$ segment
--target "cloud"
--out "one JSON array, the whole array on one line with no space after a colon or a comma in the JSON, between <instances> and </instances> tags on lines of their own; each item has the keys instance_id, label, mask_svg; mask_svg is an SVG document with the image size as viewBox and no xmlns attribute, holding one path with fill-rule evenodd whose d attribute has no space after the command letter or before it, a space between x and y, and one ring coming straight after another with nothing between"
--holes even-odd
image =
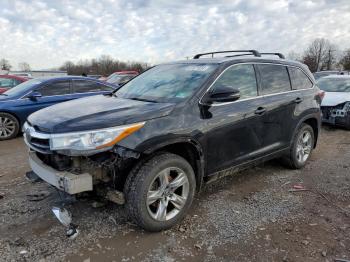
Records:
<instances>
[{"instance_id":1,"label":"cloud","mask_svg":"<svg viewBox=\"0 0 350 262\"><path fill-rule=\"evenodd\" d=\"M348 0L319 0L315 1L269 0L220 0L216 1L202 0L193 1L137 0L132 1L94 0L74 1L64 0L40 1L12 0L2 0L0 12L0 58L5 57L16 67L18 63L25 61L36 69L57 67L67 60L76 61L100 56L106 54L122 60L135 60L156 63L172 60L177 60L203 51L235 49L257 49L263 51L278 51L286 53L292 50L298 52L302 51L313 38L325 37L342 49L349 47L350 32L349 28L350 18L350 4Z\"/></svg>"}]
</instances>

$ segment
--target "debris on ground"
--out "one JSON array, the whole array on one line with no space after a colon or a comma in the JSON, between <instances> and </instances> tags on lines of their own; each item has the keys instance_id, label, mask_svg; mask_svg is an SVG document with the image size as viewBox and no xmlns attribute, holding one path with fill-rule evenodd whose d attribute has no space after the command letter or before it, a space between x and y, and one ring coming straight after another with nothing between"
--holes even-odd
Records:
<instances>
[{"instance_id":1,"label":"debris on ground","mask_svg":"<svg viewBox=\"0 0 350 262\"><path fill-rule=\"evenodd\" d=\"M46 191L39 191L39 192L27 194L27 197L29 201L41 201L47 198L50 194L50 192Z\"/></svg>"},{"instance_id":2,"label":"debris on ground","mask_svg":"<svg viewBox=\"0 0 350 262\"><path fill-rule=\"evenodd\" d=\"M107 205L107 202L103 201L104 202L100 201L95 201L91 204L93 208L99 208L103 207Z\"/></svg>"}]
</instances>

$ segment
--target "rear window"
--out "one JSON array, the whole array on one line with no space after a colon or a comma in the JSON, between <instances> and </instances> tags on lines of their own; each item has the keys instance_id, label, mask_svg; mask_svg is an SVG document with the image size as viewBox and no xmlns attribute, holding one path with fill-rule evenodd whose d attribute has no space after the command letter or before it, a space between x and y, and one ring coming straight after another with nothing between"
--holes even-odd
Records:
<instances>
[{"instance_id":1,"label":"rear window","mask_svg":"<svg viewBox=\"0 0 350 262\"><path fill-rule=\"evenodd\" d=\"M305 89L312 88L313 84L310 79L306 76L304 72L298 68L293 67L289 67L289 71L291 79L292 87L294 89Z\"/></svg>"},{"instance_id":2,"label":"rear window","mask_svg":"<svg viewBox=\"0 0 350 262\"><path fill-rule=\"evenodd\" d=\"M263 64L259 64L258 67L260 72L262 83L262 93L263 95L272 94L283 92L292 90L291 89L291 87L289 77L286 66L278 65Z\"/></svg>"}]
</instances>

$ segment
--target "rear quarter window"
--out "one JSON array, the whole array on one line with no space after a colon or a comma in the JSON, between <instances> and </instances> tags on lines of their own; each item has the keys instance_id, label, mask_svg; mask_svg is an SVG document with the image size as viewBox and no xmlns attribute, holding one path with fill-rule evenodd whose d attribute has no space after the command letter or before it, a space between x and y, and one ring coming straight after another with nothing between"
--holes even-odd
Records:
<instances>
[{"instance_id":1,"label":"rear quarter window","mask_svg":"<svg viewBox=\"0 0 350 262\"><path fill-rule=\"evenodd\" d=\"M298 68L294 67L289 67L288 70L289 70L292 86L293 89L297 90L302 89L306 89L311 88L313 87L313 83L311 81L306 75L303 71Z\"/></svg>"},{"instance_id":2,"label":"rear quarter window","mask_svg":"<svg viewBox=\"0 0 350 262\"><path fill-rule=\"evenodd\" d=\"M259 68L262 84L262 93L263 95L272 94L283 92L290 91L291 89L290 81L287 69L287 67L282 65L264 64L260 64L256 66Z\"/></svg>"}]
</instances>

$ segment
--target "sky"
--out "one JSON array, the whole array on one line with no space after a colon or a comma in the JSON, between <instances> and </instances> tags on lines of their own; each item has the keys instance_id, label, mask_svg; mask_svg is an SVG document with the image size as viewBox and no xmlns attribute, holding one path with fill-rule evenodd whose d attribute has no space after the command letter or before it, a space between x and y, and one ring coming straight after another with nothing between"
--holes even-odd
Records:
<instances>
[{"instance_id":1,"label":"sky","mask_svg":"<svg viewBox=\"0 0 350 262\"><path fill-rule=\"evenodd\" d=\"M328 39L340 49L350 48L350 0L199 0L193 1L171 0L48 0L0 0L0 58L8 59L14 69L18 69L18 63L28 62L32 69L46 69L58 67L68 60L75 62L86 59L97 58L104 54L123 61L140 61L153 64L190 57L197 53L210 51L240 49L256 49L262 52L282 52L287 54L291 51L301 53L313 39L322 37Z\"/></svg>"}]
</instances>

